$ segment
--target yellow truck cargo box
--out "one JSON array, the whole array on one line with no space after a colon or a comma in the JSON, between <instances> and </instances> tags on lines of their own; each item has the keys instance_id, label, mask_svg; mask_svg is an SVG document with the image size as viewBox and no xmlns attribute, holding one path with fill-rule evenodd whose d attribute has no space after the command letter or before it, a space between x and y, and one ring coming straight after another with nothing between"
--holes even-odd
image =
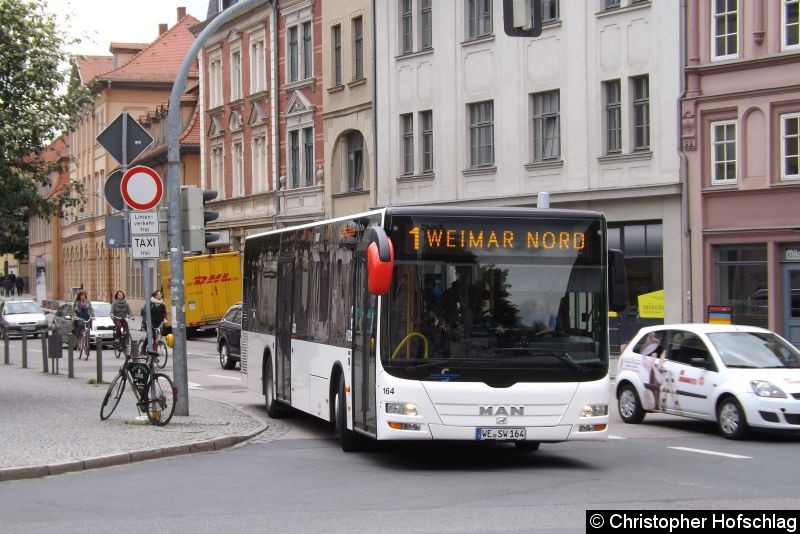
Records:
<instances>
[{"instance_id":1,"label":"yellow truck cargo box","mask_svg":"<svg viewBox=\"0 0 800 534\"><path fill-rule=\"evenodd\" d=\"M216 326L230 306L242 300L242 284L240 252L184 257L184 287L185 319L187 328L211 328ZM170 260L160 260L161 286L168 312L166 326L171 327L171 291Z\"/></svg>"}]
</instances>

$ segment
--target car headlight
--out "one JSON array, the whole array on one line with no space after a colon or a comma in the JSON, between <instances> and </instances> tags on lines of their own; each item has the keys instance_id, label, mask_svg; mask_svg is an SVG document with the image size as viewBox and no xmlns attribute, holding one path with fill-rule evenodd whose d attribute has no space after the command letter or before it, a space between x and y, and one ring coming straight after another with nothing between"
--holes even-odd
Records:
<instances>
[{"instance_id":1,"label":"car headlight","mask_svg":"<svg viewBox=\"0 0 800 534\"><path fill-rule=\"evenodd\" d=\"M389 414L415 416L419 415L418 409L416 405L411 403L386 402L386 413Z\"/></svg>"},{"instance_id":2,"label":"car headlight","mask_svg":"<svg viewBox=\"0 0 800 534\"><path fill-rule=\"evenodd\" d=\"M761 397L780 398L786 398L786 394L778 387L768 381L760 380L752 380L750 383L755 394Z\"/></svg>"}]
</instances>

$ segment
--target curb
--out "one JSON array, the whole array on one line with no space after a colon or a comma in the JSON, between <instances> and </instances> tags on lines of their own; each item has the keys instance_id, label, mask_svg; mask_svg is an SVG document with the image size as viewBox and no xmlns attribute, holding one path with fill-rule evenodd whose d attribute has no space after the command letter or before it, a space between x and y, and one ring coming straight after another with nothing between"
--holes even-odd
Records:
<instances>
[{"instance_id":1,"label":"curb","mask_svg":"<svg viewBox=\"0 0 800 534\"><path fill-rule=\"evenodd\" d=\"M135 462L188 454L217 451L224 449L248 440L264 432L270 427L265 421L259 428L252 432L245 433L199 441L192 443L137 450L123 453L118 453L67 462L36 466L25 466L6 468L0 468L0 482L43 477L77 471L87 470L127 464ZM248 413L226 403L220 403L243 413ZM256 420L251 414L247 415Z\"/></svg>"}]
</instances>

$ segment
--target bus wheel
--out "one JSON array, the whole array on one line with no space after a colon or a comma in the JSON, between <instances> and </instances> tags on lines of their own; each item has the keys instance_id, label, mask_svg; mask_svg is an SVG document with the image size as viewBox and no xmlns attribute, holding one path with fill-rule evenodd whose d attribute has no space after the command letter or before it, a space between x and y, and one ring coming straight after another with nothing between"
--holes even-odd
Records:
<instances>
[{"instance_id":1,"label":"bus wheel","mask_svg":"<svg viewBox=\"0 0 800 534\"><path fill-rule=\"evenodd\" d=\"M264 391L266 410L269 417L275 419L284 418L287 414L287 407L276 400L274 388L274 373L272 368L271 357L267 354L266 359L265 371L263 375L264 383Z\"/></svg>"},{"instance_id":2,"label":"bus wheel","mask_svg":"<svg viewBox=\"0 0 800 534\"><path fill-rule=\"evenodd\" d=\"M335 436L339 439L343 451L348 452L356 451L360 449L359 442L359 437L354 431L347 429L347 410L345 390L345 382L344 377L340 377L336 394L333 403L335 410Z\"/></svg>"}]
</instances>

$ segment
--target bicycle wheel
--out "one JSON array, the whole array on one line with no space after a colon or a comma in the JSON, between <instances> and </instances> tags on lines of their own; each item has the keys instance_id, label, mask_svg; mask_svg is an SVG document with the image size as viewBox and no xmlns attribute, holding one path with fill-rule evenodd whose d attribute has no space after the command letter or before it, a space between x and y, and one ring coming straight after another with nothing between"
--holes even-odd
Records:
<instances>
[{"instance_id":1,"label":"bicycle wheel","mask_svg":"<svg viewBox=\"0 0 800 534\"><path fill-rule=\"evenodd\" d=\"M167 375L160 373L156 373L152 378L148 385L146 402L147 416L151 424L162 426L166 425L170 420L174 412L177 396L171 380Z\"/></svg>"},{"instance_id":2,"label":"bicycle wheel","mask_svg":"<svg viewBox=\"0 0 800 534\"><path fill-rule=\"evenodd\" d=\"M119 373L111 383L106 393L101 406L101 410L100 414L101 420L105 420L112 415L117 406L124 391L126 382L125 376Z\"/></svg>"},{"instance_id":3,"label":"bicycle wheel","mask_svg":"<svg viewBox=\"0 0 800 534\"><path fill-rule=\"evenodd\" d=\"M78 346L79 351L78 354L78 359L83 359L88 361L89 355L89 336L88 332L84 332L81 341Z\"/></svg>"},{"instance_id":4,"label":"bicycle wheel","mask_svg":"<svg viewBox=\"0 0 800 534\"><path fill-rule=\"evenodd\" d=\"M159 340L157 346L157 350L158 354L155 358L155 363L159 369L163 369L166 366L168 358L168 349L164 341Z\"/></svg>"},{"instance_id":5,"label":"bicycle wheel","mask_svg":"<svg viewBox=\"0 0 800 534\"><path fill-rule=\"evenodd\" d=\"M127 357L129 357L131 353L132 345L132 340L130 334L126 332L123 336L121 349L123 354Z\"/></svg>"}]
</instances>

